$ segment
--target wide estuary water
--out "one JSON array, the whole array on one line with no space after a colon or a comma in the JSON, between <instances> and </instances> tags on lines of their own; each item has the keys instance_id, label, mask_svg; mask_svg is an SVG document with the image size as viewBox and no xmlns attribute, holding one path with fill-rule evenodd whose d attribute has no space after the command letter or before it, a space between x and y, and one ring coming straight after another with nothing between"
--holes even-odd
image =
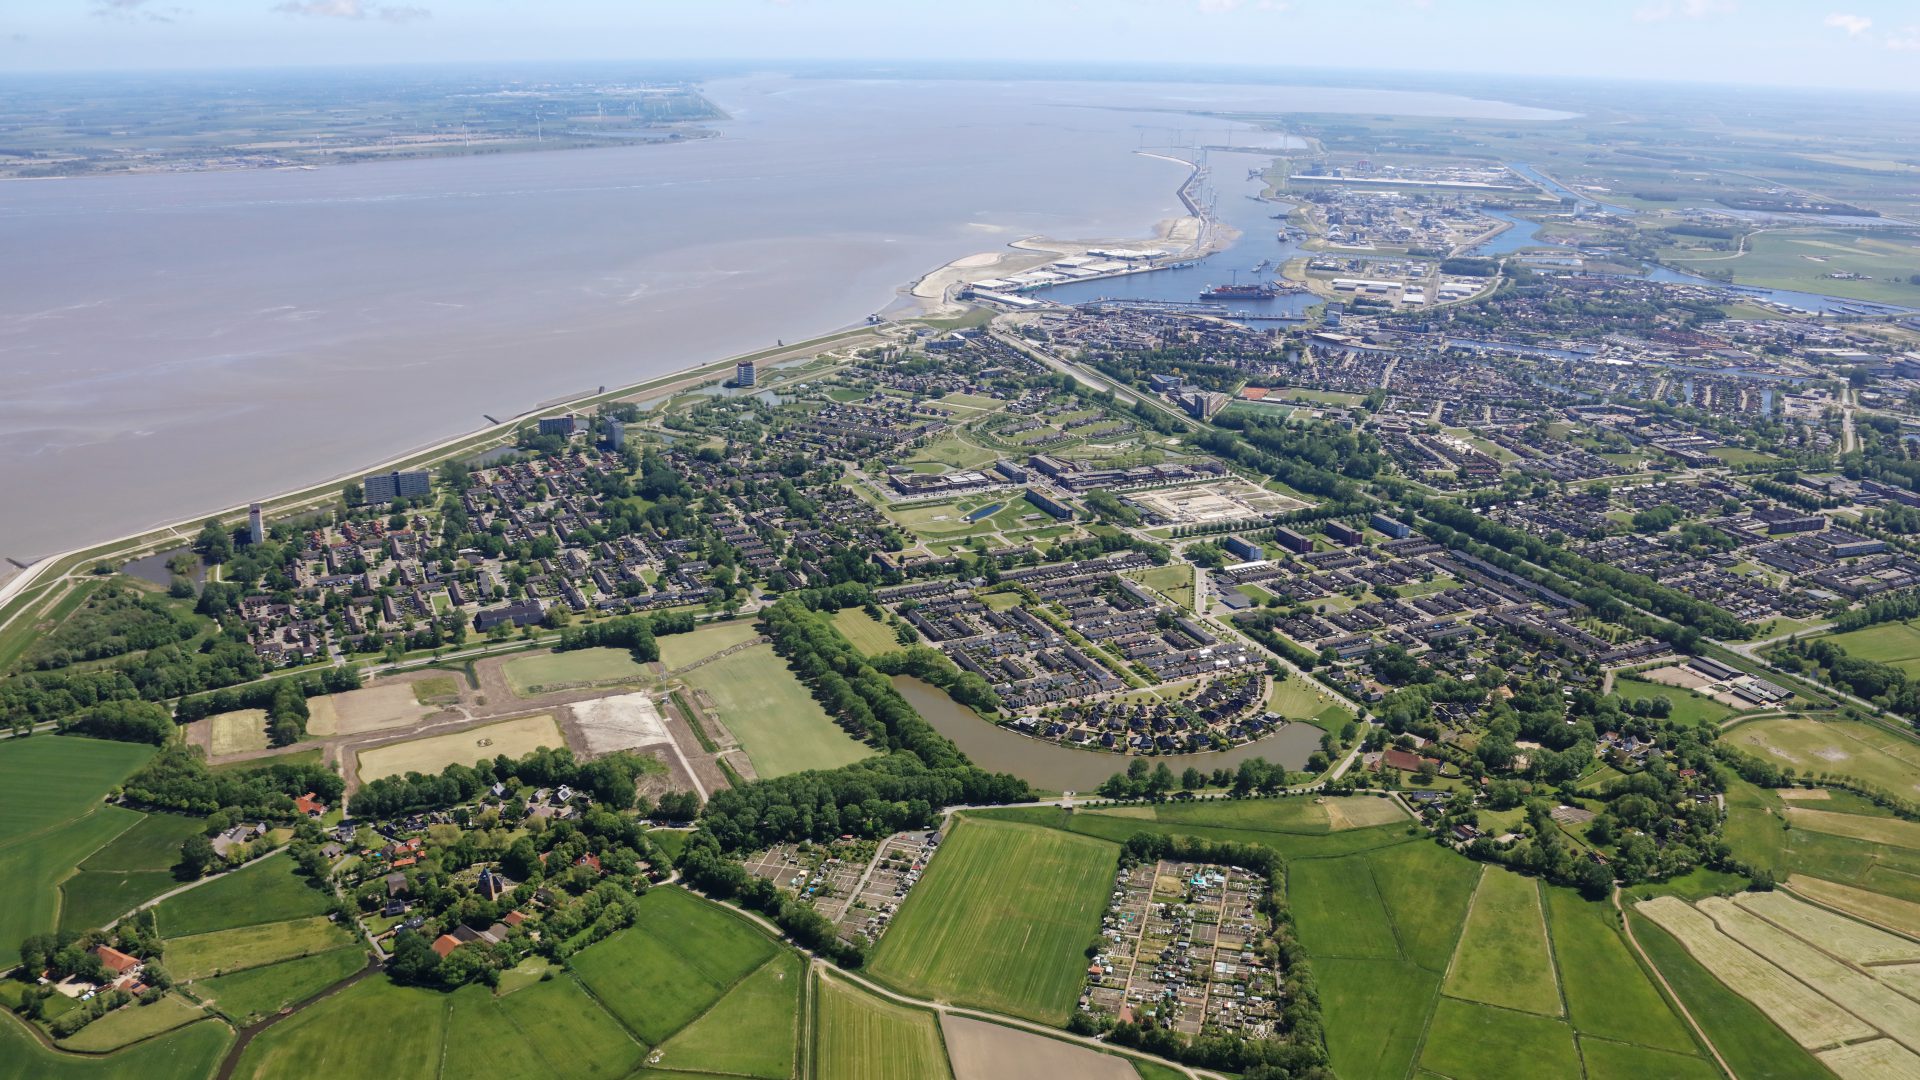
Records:
<instances>
[{"instance_id":1,"label":"wide estuary water","mask_svg":"<svg viewBox=\"0 0 1920 1080\"><path fill-rule=\"evenodd\" d=\"M1363 112L1550 120L1549 112L1443 95L1311 88L1161 84L830 81L766 77L715 82L707 92L731 114L719 138L673 145L368 164L308 170L181 174L0 183L0 407L0 554L22 561L319 482L549 401L840 328L893 304L903 286L946 261L1033 234L1086 239L1140 238L1182 210L1175 194L1186 167L1133 151L1219 141L1226 128L1176 110Z\"/></svg>"}]
</instances>

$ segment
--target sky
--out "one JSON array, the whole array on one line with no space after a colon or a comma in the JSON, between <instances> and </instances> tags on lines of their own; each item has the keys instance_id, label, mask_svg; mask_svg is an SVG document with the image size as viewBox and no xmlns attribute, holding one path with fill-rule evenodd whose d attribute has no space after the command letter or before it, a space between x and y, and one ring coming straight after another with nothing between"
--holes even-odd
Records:
<instances>
[{"instance_id":1,"label":"sky","mask_svg":"<svg viewBox=\"0 0 1920 1080\"><path fill-rule=\"evenodd\" d=\"M745 59L758 61L843 59L892 61L971 60L1121 64L1214 63L1300 68L1601 77L1920 92L1920 0L69 0L67 0L0 0L0 74L33 70L130 70L452 62Z\"/></svg>"}]
</instances>

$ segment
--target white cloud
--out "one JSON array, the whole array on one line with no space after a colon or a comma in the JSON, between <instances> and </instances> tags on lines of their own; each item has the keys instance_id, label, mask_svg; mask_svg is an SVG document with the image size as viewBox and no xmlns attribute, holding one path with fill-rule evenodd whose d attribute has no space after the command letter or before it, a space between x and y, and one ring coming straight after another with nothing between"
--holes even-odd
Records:
<instances>
[{"instance_id":1,"label":"white cloud","mask_svg":"<svg viewBox=\"0 0 1920 1080\"><path fill-rule=\"evenodd\" d=\"M1830 13L1824 20L1823 26L1844 31L1850 37L1858 37L1866 33L1874 23L1871 18L1855 14L1841 13Z\"/></svg>"},{"instance_id":2,"label":"white cloud","mask_svg":"<svg viewBox=\"0 0 1920 1080\"><path fill-rule=\"evenodd\" d=\"M1657 22L1675 19L1697 20L1737 13L1738 5L1734 0L1661 0L1659 2L1647 4L1633 11L1633 19L1640 22Z\"/></svg>"},{"instance_id":3,"label":"white cloud","mask_svg":"<svg viewBox=\"0 0 1920 1080\"><path fill-rule=\"evenodd\" d=\"M148 7L148 0L94 0L92 14L97 17L128 21L142 19L152 22L173 22L189 13L187 9L178 7L162 8Z\"/></svg>"},{"instance_id":4,"label":"white cloud","mask_svg":"<svg viewBox=\"0 0 1920 1080\"><path fill-rule=\"evenodd\" d=\"M403 23L432 17L428 9L415 6L369 3L363 0L287 0L275 6L273 10L290 15L356 20L374 17L390 22Z\"/></svg>"},{"instance_id":5,"label":"white cloud","mask_svg":"<svg viewBox=\"0 0 1920 1080\"><path fill-rule=\"evenodd\" d=\"M1909 25L1896 32L1890 33L1886 40L1886 47L1891 50L1900 51L1920 52L1920 25Z\"/></svg>"},{"instance_id":6,"label":"white cloud","mask_svg":"<svg viewBox=\"0 0 1920 1080\"><path fill-rule=\"evenodd\" d=\"M1241 0L1197 0L1197 7L1200 12L1206 14L1216 14L1230 12L1238 8L1241 4Z\"/></svg>"}]
</instances>

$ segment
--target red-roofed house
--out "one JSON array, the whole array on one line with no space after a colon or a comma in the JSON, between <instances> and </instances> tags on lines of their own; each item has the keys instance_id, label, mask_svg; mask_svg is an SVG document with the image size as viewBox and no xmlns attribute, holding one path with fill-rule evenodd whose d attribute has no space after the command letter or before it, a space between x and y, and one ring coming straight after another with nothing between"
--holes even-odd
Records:
<instances>
[{"instance_id":1,"label":"red-roofed house","mask_svg":"<svg viewBox=\"0 0 1920 1080\"><path fill-rule=\"evenodd\" d=\"M453 951L462 944L460 940L448 934L443 934L432 943L432 948L440 958L444 959Z\"/></svg>"},{"instance_id":2,"label":"red-roofed house","mask_svg":"<svg viewBox=\"0 0 1920 1080\"><path fill-rule=\"evenodd\" d=\"M294 802L297 812L310 817L318 817L323 815L327 808L325 804L319 800L313 792L309 792L297 797Z\"/></svg>"},{"instance_id":3,"label":"red-roofed house","mask_svg":"<svg viewBox=\"0 0 1920 1080\"><path fill-rule=\"evenodd\" d=\"M516 910L508 913L502 917L502 922L511 927L516 927L522 924L526 921L526 916L521 912Z\"/></svg>"},{"instance_id":4,"label":"red-roofed house","mask_svg":"<svg viewBox=\"0 0 1920 1080\"><path fill-rule=\"evenodd\" d=\"M597 873L603 873L601 860L595 854L588 852L579 857L574 865L589 867Z\"/></svg>"},{"instance_id":5,"label":"red-roofed house","mask_svg":"<svg viewBox=\"0 0 1920 1080\"><path fill-rule=\"evenodd\" d=\"M1381 761L1385 767L1408 772L1417 771L1423 763L1431 763L1438 767L1438 762L1398 748L1389 748L1384 751Z\"/></svg>"},{"instance_id":6,"label":"red-roofed house","mask_svg":"<svg viewBox=\"0 0 1920 1080\"><path fill-rule=\"evenodd\" d=\"M106 945L99 945L94 948L93 955L98 958L110 975L116 978L137 970L142 966L142 962L137 958Z\"/></svg>"}]
</instances>

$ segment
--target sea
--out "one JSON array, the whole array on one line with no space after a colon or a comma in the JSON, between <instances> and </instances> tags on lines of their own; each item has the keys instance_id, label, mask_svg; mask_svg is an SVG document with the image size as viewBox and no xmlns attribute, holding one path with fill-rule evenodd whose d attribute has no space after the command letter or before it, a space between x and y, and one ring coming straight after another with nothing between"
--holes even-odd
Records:
<instances>
[{"instance_id":1,"label":"sea","mask_svg":"<svg viewBox=\"0 0 1920 1080\"><path fill-rule=\"evenodd\" d=\"M3 182L0 186L0 346L0 555L22 563L336 478L552 401L843 328L897 304L913 280L953 259L1038 234L1064 239L1146 239L1158 222L1184 213L1175 191L1189 170L1160 156L1206 145L1231 146L1236 170L1280 137L1195 113L1332 112L1550 120L1566 114L1444 94L1320 87L1152 83L797 78L771 74L712 81L704 91L729 114L713 138L672 144L268 170L221 171Z\"/></svg>"}]
</instances>

